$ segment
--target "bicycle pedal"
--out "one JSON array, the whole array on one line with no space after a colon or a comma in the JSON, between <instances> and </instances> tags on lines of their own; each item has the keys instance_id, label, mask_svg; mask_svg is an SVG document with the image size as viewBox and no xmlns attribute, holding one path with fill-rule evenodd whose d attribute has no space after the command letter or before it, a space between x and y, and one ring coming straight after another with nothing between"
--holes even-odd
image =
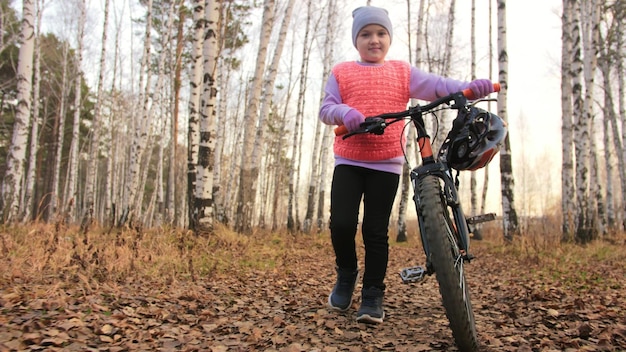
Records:
<instances>
[{"instance_id":1,"label":"bicycle pedal","mask_svg":"<svg viewBox=\"0 0 626 352\"><path fill-rule=\"evenodd\" d=\"M426 277L427 272L425 268L421 266L415 266L413 267L405 268L400 272L400 276L402 280L405 284L422 282Z\"/></svg>"},{"instance_id":2,"label":"bicycle pedal","mask_svg":"<svg viewBox=\"0 0 626 352\"><path fill-rule=\"evenodd\" d=\"M470 224L476 224L495 220L496 218L496 214L494 213L486 213L488 214L483 214L474 216L469 218L467 218L467 223Z\"/></svg>"}]
</instances>

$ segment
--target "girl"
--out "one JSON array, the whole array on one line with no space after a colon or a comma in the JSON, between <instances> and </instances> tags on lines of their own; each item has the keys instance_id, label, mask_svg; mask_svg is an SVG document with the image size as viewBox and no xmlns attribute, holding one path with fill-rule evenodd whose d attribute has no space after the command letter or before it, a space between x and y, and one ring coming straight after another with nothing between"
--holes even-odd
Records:
<instances>
[{"instance_id":1,"label":"girl","mask_svg":"<svg viewBox=\"0 0 626 352\"><path fill-rule=\"evenodd\" d=\"M388 259L388 228L391 212L404 162L402 147L398 141L403 128L402 124L393 124L387 128L384 135L360 134L344 140L339 135L334 142L335 166L332 180L330 226L332 243L336 259L337 280L328 298L328 304L333 309L344 311L351 306L354 289L358 280L358 269L355 242L361 199L364 207L362 233L365 250L361 305L357 313L357 321L367 323L382 323L384 318L383 300ZM403 61L385 60L393 37L392 24L385 9L366 5L353 10L352 39L360 57L359 61L342 62L334 67L325 87L325 96L318 116L323 123L331 125L344 125L350 132L358 129L366 116L405 110L411 98L432 101L439 97L470 88L478 99L493 92L493 83L485 78L467 83L425 72Z\"/></svg>"}]
</instances>

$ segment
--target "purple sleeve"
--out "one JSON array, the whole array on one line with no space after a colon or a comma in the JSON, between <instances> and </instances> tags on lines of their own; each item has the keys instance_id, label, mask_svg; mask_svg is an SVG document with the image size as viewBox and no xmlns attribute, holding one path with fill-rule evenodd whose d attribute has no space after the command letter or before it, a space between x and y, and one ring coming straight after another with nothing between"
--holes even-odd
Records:
<instances>
[{"instance_id":1,"label":"purple sleeve","mask_svg":"<svg viewBox=\"0 0 626 352\"><path fill-rule=\"evenodd\" d=\"M433 101L440 97L463 90L469 86L469 82L459 81L423 71L415 67L411 67L410 88L410 96L413 98L428 101Z\"/></svg>"},{"instance_id":2,"label":"purple sleeve","mask_svg":"<svg viewBox=\"0 0 626 352\"><path fill-rule=\"evenodd\" d=\"M353 108L343 103L340 94L338 84L334 75L331 73L328 79L324 90L325 94L320 108L319 117L322 122L329 125L343 125L343 119L348 112L353 109Z\"/></svg>"}]
</instances>

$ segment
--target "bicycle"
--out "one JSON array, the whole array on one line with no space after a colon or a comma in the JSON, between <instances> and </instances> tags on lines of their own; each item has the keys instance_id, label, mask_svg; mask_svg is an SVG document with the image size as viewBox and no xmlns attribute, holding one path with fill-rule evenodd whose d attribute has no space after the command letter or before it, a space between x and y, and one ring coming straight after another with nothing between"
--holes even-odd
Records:
<instances>
[{"instance_id":1,"label":"bicycle","mask_svg":"<svg viewBox=\"0 0 626 352\"><path fill-rule=\"evenodd\" d=\"M497 116L474 106L477 102L494 99L483 99L471 101L474 97L471 90L467 89L438 99L426 105L418 105L401 112L383 114L366 118L358 130L349 133L344 126L336 127L335 134L345 138L364 133L383 134L387 125L408 119L417 130L417 140L422 163L411 170L410 174L418 220L421 240L426 257L425 267L417 266L403 269L400 273L401 280L406 284L421 282L429 275L435 274L443 304L456 345L462 351L478 351L477 336L469 289L465 278L464 263L469 263L474 257L469 250L472 225L496 219L494 213L465 218L458 193L459 185L459 172L463 170L476 170L488 164L497 153L506 133L506 124ZM430 137L427 132L423 116L445 109L453 109L459 111L451 129L435 158ZM494 91L500 91L499 83L494 83ZM456 177L452 176L452 170L457 170Z\"/></svg>"}]
</instances>

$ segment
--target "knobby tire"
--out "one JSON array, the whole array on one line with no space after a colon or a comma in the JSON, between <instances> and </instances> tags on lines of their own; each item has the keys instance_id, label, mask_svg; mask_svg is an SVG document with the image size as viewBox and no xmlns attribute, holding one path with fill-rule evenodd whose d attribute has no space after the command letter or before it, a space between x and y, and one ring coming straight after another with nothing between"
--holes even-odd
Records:
<instances>
[{"instance_id":1,"label":"knobby tire","mask_svg":"<svg viewBox=\"0 0 626 352\"><path fill-rule=\"evenodd\" d=\"M418 212L430 251L430 260L436 275L443 304L457 348L461 351L469 351L473 352L478 350L478 346L475 321L468 289L463 271L463 259L459 259L459 250L455 237L453 221L450 216L445 200L443 199L440 178L431 175L418 180L416 189Z\"/></svg>"}]
</instances>

